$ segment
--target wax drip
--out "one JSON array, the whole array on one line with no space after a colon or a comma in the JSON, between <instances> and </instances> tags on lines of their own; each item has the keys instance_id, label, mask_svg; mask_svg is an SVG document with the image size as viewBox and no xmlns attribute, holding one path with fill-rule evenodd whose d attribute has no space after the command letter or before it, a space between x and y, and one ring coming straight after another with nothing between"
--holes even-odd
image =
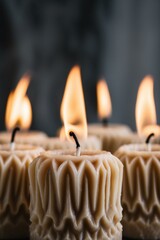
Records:
<instances>
[{"instance_id":1,"label":"wax drip","mask_svg":"<svg viewBox=\"0 0 160 240\"><path fill-rule=\"evenodd\" d=\"M106 117L102 119L102 124L103 126L107 126L108 124L108 118Z\"/></svg>"},{"instance_id":2,"label":"wax drip","mask_svg":"<svg viewBox=\"0 0 160 240\"><path fill-rule=\"evenodd\" d=\"M12 132L11 141L10 142L11 150L13 150L15 146L15 142L14 142L17 131L20 131L20 128L19 127L15 127Z\"/></svg>"},{"instance_id":3,"label":"wax drip","mask_svg":"<svg viewBox=\"0 0 160 240\"><path fill-rule=\"evenodd\" d=\"M150 143L150 139L156 134L153 133L149 134L149 135L146 140L145 143L148 144Z\"/></svg>"},{"instance_id":4,"label":"wax drip","mask_svg":"<svg viewBox=\"0 0 160 240\"><path fill-rule=\"evenodd\" d=\"M80 156L80 145L78 141L77 137L73 131L71 131L70 130L69 135L74 138L76 145L76 155L79 156Z\"/></svg>"}]
</instances>

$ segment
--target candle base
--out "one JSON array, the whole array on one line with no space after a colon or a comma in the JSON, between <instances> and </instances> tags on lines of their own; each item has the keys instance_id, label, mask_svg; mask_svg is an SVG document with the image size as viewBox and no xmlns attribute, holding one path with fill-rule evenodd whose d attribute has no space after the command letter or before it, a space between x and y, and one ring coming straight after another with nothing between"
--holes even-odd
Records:
<instances>
[{"instance_id":1,"label":"candle base","mask_svg":"<svg viewBox=\"0 0 160 240\"><path fill-rule=\"evenodd\" d=\"M40 237L40 235L36 233L32 233L30 237L30 240L53 240L51 239L58 240L63 240L61 239L70 240L102 240L122 240L122 233L118 233L112 238L109 237L104 234L102 229L100 229L97 233L93 233L93 234L83 232L80 234L76 234L75 231L66 233L67 234L55 234L54 238L50 237L50 234L49 234L44 237ZM52 234L53 236L53 233Z\"/></svg>"},{"instance_id":2,"label":"candle base","mask_svg":"<svg viewBox=\"0 0 160 240\"><path fill-rule=\"evenodd\" d=\"M82 152L80 157L75 156L74 152L66 153L63 151L55 151L55 153L47 152L42 155L33 161L29 168L30 190L31 194L30 215L31 224L30 231L32 240L50 239L91 240L103 239L104 240L120 240L122 233L122 227L120 222L122 217L121 198L121 190L123 167L120 161L115 157L109 153L103 152L93 154L93 152Z\"/></svg>"}]
</instances>

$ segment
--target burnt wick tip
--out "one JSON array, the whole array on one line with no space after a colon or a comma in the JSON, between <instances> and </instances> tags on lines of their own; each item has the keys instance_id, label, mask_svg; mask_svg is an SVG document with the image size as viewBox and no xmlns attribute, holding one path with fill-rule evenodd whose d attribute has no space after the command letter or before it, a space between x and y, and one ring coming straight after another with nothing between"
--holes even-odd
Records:
<instances>
[{"instance_id":1,"label":"burnt wick tip","mask_svg":"<svg viewBox=\"0 0 160 240\"><path fill-rule=\"evenodd\" d=\"M73 137L76 143L76 148L79 148L80 146L79 142L78 141L77 137L73 131L70 131L69 134L72 138Z\"/></svg>"},{"instance_id":2,"label":"burnt wick tip","mask_svg":"<svg viewBox=\"0 0 160 240\"><path fill-rule=\"evenodd\" d=\"M153 133L149 134L149 135L146 140L145 143L148 144L149 144L150 140L150 139L156 134Z\"/></svg>"},{"instance_id":3,"label":"burnt wick tip","mask_svg":"<svg viewBox=\"0 0 160 240\"><path fill-rule=\"evenodd\" d=\"M20 128L19 127L15 127L12 132L11 141L9 142L13 143L15 138L15 136L18 130L19 132L20 130Z\"/></svg>"},{"instance_id":4,"label":"burnt wick tip","mask_svg":"<svg viewBox=\"0 0 160 240\"><path fill-rule=\"evenodd\" d=\"M108 118L103 118L102 120L102 124L103 126L107 126L108 124Z\"/></svg>"}]
</instances>

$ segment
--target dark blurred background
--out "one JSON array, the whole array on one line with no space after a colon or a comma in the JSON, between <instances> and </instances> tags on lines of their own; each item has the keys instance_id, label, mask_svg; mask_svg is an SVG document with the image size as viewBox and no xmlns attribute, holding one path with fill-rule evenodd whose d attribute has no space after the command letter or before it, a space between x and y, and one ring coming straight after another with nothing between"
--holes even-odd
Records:
<instances>
[{"instance_id":1,"label":"dark blurred background","mask_svg":"<svg viewBox=\"0 0 160 240\"><path fill-rule=\"evenodd\" d=\"M139 83L146 74L152 74L155 80L155 97L158 119L160 118L160 1L158 0L89 0L71 0L67 1L49 0L0 0L0 130L5 129L4 120L6 103L9 92L14 88L21 77L24 73L30 70L32 74L32 81L28 91L28 95L31 101L33 110L33 116L32 129L38 129L46 131L50 135L55 134L57 128L61 126L59 110L67 76L72 66L78 63L81 67L88 122L93 122L98 121L97 117L96 100L96 83L99 78L104 77L108 84L112 98L113 110L111 121L125 123L135 129L135 116L134 111L137 91Z\"/></svg>"}]
</instances>

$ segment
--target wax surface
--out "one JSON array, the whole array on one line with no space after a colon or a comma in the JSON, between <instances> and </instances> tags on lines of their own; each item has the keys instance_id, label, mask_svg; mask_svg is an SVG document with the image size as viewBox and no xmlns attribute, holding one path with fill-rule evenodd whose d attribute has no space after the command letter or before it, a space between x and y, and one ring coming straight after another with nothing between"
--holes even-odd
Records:
<instances>
[{"instance_id":1,"label":"wax surface","mask_svg":"<svg viewBox=\"0 0 160 240\"><path fill-rule=\"evenodd\" d=\"M122 227L120 222L122 217L121 196L121 191L123 167L120 161L115 157L109 153L105 152L82 152L80 157L76 157L72 151L56 151L54 152L46 152L32 162L29 168L29 174L31 198L30 210L31 218L31 239L39 240L44 239L76 239L78 240L83 239L94 240L98 239L115 240L121 239L122 231Z\"/></svg>"},{"instance_id":2,"label":"wax surface","mask_svg":"<svg viewBox=\"0 0 160 240\"><path fill-rule=\"evenodd\" d=\"M102 144L102 149L110 152L113 153L121 146L125 144L142 142L143 141L137 134L133 133L129 127L125 125L114 124L110 124L106 126L104 126L101 124L90 124L88 127L88 133L89 135L93 135L99 137L100 140L101 138Z\"/></svg>"},{"instance_id":3,"label":"wax surface","mask_svg":"<svg viewBox=\"0 0 160 240\"><path fill-rule=\"evenodd\" d=\"M123 232L124 236L132 238L143 239L160 239L160 145L154 145L138 144L136 145L129 145L123 146L117 151L115 155L121 160L124 165L123 192L122 190L123 219L122 221L123 225Z\"/></svg>"},{"instance_id":4,"label":"wax surface","mask_svg":"<svg viewBox=\"0 0 160 240\"><path fill-rule=\"evenodd\" d=\"M28 167L34 158L38 156L44 149L31 146L15 144L15 150L10 151L10 145L0 145L0 239L14 239L25 238L29 236L29 188L28 171Z\"/></svg>"}]
</instances>

